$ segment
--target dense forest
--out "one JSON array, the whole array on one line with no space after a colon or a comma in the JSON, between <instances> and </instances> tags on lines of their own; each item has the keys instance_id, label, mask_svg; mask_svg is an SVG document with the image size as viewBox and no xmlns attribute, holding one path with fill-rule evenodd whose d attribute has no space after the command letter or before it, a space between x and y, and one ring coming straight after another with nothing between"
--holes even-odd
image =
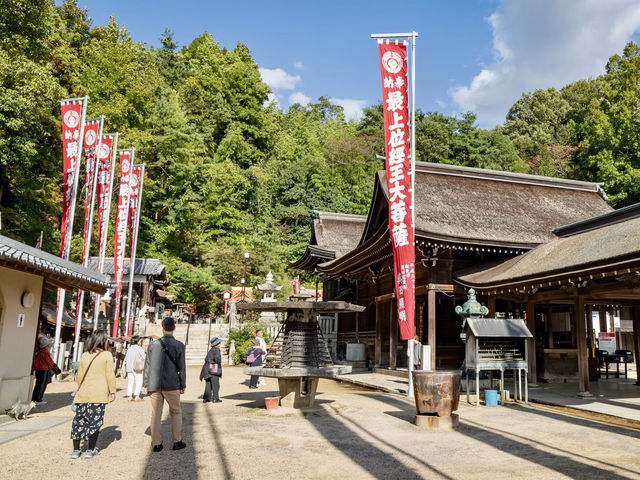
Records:
<instances>
[{"instance_id":1,"label":"dense forest","mask_svg":"<svg viewBox=\"0 0 640 480\"><path fill-rule=\"evenodd\" d=\"M136 161L147 164L138 256L160 257L168 267L172 290L180 301L196 303L201 313L218 312L221 292L229 284L239 284L243 269L243 250L251 252L248 285L255 285L272 269L278 282L289 286L288 262L300 256L309 238L314 210L367 214L376 170L384 166L375 156L383 151L382 107L368 107L360 121L346 121L341 107L320 96L316 103L292 106L284 112L268 101L269 87L263 82L248 46L238 43L234 49L223 48L206 32L184 47L176 45L169 30L160 33L159 49L134 41L130 33L112 17L107 25L93 26L87 12L70 0L57 7L51 0L0 0L0 233L33 245L44 230L44 250L58 252L62 177L59 99L89 94L88 117L106 114L106 131L121 133L119 148L136 147ZM477 128L472 111L457 118L434 112L416 112L416 157L420 160L604 182L612 206L618 207L640 201L640 47L630 42L621 53L610 57L604 76L578 80L558 90L553 88L526 93L510 108L503 125L488 130ZM79 261L82 241L79 233L74 236L71 259ZM76 232L83 222L75 221Z\"/></svg>"}]
</instances>

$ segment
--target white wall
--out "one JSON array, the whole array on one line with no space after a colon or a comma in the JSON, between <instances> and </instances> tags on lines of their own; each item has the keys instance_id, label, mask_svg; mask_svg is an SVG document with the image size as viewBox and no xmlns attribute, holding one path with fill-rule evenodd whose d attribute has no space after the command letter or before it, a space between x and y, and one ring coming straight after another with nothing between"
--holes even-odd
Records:
<instances>
[{"instance_id":1,"label":"white wall","mask_svg":"<svg viewBox=\"0 0 640 480\"><path fill-rule=\"evenodd\" d=\"M0 413L11 407L16 400L23 402L30 401L32 379L31 370L34 352L43 282L43 277L14 270L4 267L0 267ZM21 305L22 294L27 291L33 293L33 304L30 308L26 308ZM23 327L18 327L18 317L20 313L25 315Z\"/></svg>"}]
</instances>

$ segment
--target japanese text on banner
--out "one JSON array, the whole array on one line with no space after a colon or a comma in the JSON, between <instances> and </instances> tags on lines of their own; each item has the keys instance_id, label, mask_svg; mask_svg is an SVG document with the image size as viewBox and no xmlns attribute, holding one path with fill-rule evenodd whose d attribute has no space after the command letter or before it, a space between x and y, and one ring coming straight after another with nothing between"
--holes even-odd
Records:
<instances>
[{"instance_id":1,"label":"japanese text on banner","mask_svg":"<svg viewBox=\"0 0 640 480\"><path fill-rule=\"evenodd\" d=\"M410 171L411 167L409 136L409 125L406 76L407 71L406 54L406 45L381 42L378 45L380 61L383 101L387 186L389 199L388 218L390 235L394 259L394 271L400 339L405 340L413 338L414 332L415 286L415 268L414 227L412 222L411 187Z\"/></svg>"}]
</instances>

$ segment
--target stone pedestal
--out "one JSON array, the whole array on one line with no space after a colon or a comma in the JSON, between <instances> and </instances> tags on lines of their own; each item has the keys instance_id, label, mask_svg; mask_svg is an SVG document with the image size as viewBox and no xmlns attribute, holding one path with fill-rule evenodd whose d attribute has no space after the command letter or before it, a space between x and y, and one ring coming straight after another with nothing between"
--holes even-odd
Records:
<instances>
[{"instance_id":1,"label":"stone pedestal","mask_svg":"<svg viewBox=\"0 0 640 480\"><path fill-rule=\"evenodd\" d=\"M295 408L303 408L313 406L318 382L318 377L285 377L283 378L278 378L278 382L281 400L280 403L282 407Z\"/></svg>"}]
</instances>

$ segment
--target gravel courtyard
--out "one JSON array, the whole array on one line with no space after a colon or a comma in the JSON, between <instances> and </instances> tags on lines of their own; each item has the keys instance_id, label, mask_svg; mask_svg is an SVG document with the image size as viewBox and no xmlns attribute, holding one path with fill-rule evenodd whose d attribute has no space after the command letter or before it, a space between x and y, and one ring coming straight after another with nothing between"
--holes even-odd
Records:
<instances>
[{"instance_id":1,"label":"gravel courtyard","mask_svg":"<svg viewBox=\"0 0 640 480\"><path fill-rule=\"evenodd\" d=\"M239 367L224 368L221 386L222 404L203 404L198 398L204 387L198 380L199 367L189 367L187 389L183 399L183 438L189 447L177 452L171 450L169 426L165 421L164 451L151 453L149 432L150 402L130 403L123 398L125 381L119 378L117 400L107 407L103 429L98 444L100 455L93 459L71 460L70 421L72 414L69 405L74 384L63 382L49 385L45 398L49 403L31 414L31 419L39 416L70 417L68 422L0 445L1 479L77 479L98 478L155 479L258 479L406 479L419 478L471 479L640 478L640 432L556 413L532 406L474 407L462 402L459 410L461 425L457 432L435 433L419 429L412 424L414 406L401 396L356 388L329 380L322 380L318 388L317 407L305 412L281 409L269 414L264 408L263 397L277 394L277 381L267 378L268 386L257 390L248 390L248 379Z\"/></svg>"}]
</instances>

